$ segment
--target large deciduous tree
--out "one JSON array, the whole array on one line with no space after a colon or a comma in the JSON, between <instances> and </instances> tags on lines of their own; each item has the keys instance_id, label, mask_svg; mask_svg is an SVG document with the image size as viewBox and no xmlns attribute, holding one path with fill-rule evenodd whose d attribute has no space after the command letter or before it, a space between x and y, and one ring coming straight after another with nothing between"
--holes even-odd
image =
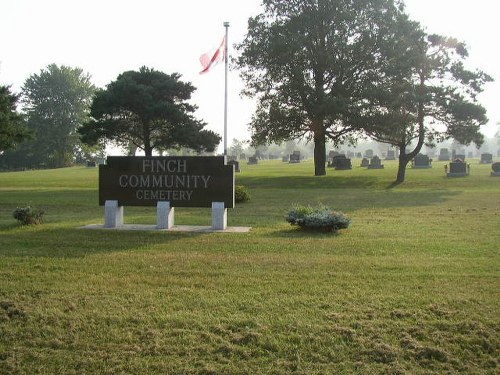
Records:
<instances>
[{"instance_id":1,"label":"large deciduous tree","mask_svg":"<svg viewBox=\"0 0 500 375\"><path fill-rule=\"evenodd\" d=\"M31 155L31 163L44 164L49 167L63 167L73 164L75 152L79 147L80 143L76 130L87 118L91 101L95 88L91 82L89 74L84 73L82 69L51 64L46 69L42 69L40 73L31 75L25 82L21 92L28 123L28 127L34 131L34 141L29 143L21 156Z\"/></svg>"},{"instance_id":2,"label":"large deciduous tree","mask_svg":"<svg viewBox=\"0 0 500 375\"><path fill-rule=\"evenodd\" d=\"M391 42L387 44L385 52L387 59L383 71L381 83L375 89L370 97L371 106L360 119L359 125L364 128L367 134L377 141L393 145L399 149L399 165L395 184L404 182L407 164L420 152L424 144L432 145L436 142L451 138L467 145L473 142L479 147L483 141L483 136L480 132L480 126L487 122L486 111L477 101L477 96L482 90L484 84L493 79L481 71L472 71L465 68L463 62L468 54L465 45L455 39L436 35L426 35L417 24L402 16L399 25L390 36Z\"/></svg>"},{"instance_id":3,"label":"large deciduous tree","mask_svg":"<svg viewBox=\"0 0 500 375\"><path fill-rule=\"evenodd\" d=\"M401 11L398 0L263 0L264 10L262 14L249 19L247 36L237 47L240 54L236 61L246 86L244 94L257 99L257 109L251 121L252 139L255 144L283 141L305 137L314 141L315 175L325 175L326 143L328 139L335 144L345 141L355 129L351 120L367 106L366 92L380 77L379 68L384 57L381 52L381 44L393 26L393 20Z\"/></svg>"},{"instance_id":4,"label":"large deciduous tree","mask_svg":"<svg viewBox=\"0 0 500 375\"><path fill-rule=\"evenodd\" d=\"M125 146L133 145L144 151L146 156L151 156L154 150L162 150L185 147L191 148L197 151L213 151L220 141L220 137L214 132L203 129L206 124L192 116L197 107L187 103L195 89L190 83L182 82L179 74L174 73L170 75L143 66L139 71L128 71L121 74L103 90L97 91L91 106L91 115L92 119L79 129L83 142L92 144L103 138Z\"/></svg>"},{"instance_id":5,"label":"large deciduous tree","mask_svg":"<svg viewBox=\"0 0 500 375\"><path fill-rule=\"evenodd\" d=\"M17 112L17 103L19 99L18 95L13 94L8 86L0 86L0 154L4 151L14 149L22 142L31 136L31 135L24 122L22 115Z\"/></svg>"}]
</instances>

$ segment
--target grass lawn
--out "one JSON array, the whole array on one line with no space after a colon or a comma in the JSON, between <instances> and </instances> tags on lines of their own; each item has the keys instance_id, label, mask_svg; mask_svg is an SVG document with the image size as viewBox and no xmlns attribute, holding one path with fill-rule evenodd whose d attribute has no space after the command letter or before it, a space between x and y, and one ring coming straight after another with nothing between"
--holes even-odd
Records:
<instances>
[{"instance_id":1,"label":"grass lawn","mask_svg":"<svg viewBox=\"0 0 500 375\"><path fill-rule=\"evenodd\" d=\"M225 233L133 232L79 229L86 224L103 223L104 209L97 204L97 170L83 167L54 170L0 173L0 374L457 374L496 374L500 373L500 178L490 177L490 165L481 165L473 159L470 177L445 178L444 163L436 162L431 170L408 170L406 183L389 189L397 170L396 162L384 161L385 170L367 170L357 166L351 171L328 170L328 176L314 177L312 160L297 165L268 160L256 165L244 165L235 180L247 187L253 199L228 211L229 226L252 226L250 233ZM346 213L352 220L351 227L336 234L301 231L285 223L284 216L293 203L310 204L322 203ZM29 203L45 210L44 225L20 227L11 215L14 209ZM176 208L176 224L210 225L210 210ZM125 223L155 224L155 208L125 208Z\"/></svg>"}]
</instances>

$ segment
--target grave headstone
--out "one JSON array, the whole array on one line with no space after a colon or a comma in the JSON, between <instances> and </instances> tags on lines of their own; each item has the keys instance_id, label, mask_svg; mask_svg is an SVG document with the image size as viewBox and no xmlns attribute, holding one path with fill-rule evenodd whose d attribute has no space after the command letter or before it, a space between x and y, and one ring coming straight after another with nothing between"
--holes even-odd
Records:
<instances>
[{"instance_id":1,"label":"grave headstone","mask_svg":"<svg viewBox=\"0 0 500 375\"><path fill-rule=\"evenodd\" d=\"M289 161L289 155L286 155L282 157L282 162L284 162L288 163Z\"/></svg>"},{"instance_id":2,"label":"grave headstone","mask_svg":"<svg viewBox=\"0 0 500 375\"><path fill-rule=\"evenodd\" d=\"M293 151L289 158L289 163L300 163L301 158L300 155L300 151Z\"/></svg>"},{"instance_id":3,"label":"grave headstone","mask_svg":"<svg viewBox=\"0 0 500 375\"><path fill-rule=\"evenodd\" d=\"M431 165L432 160L426 155L422 154L419 153L413 160L412 163L412 168L429 168L433 167Z\"/></svg>"},{"instance_id":4,"label":"grave headstone","mask_svg":"<svg viewBox=\"0 0 500 375\"><path fill-rule=\"evenodd\" d=\"M362 158L363 157L361 152L356 152L356 158Z\"/></svg>"},{"instance_id":5,"label":"grave headstone","mask_svg":"<svg viewBox=\"0 0 500 375\"><path fill-rule=\"evenodd\" d=\"M230 160L226 163L229 165L234 165L234 168L235 172L241 172L240 167L240 162L234 159L232 160Z\"/></svg>"},{"instance_id":6,"label":"grave headstone","mask_svg":"<svg viewBox=\"0 0 500 375\"><path fill-rule=\"evenodd\" d=\"M492 169L491 176L494 177L500 177L500 162L497 162L492 164Z\"/></svg>"},{"instance_id":7,"label":"grave headstone","mask_svg":"<svg viewBox=\"0 0 500 375\"><path fill-rule=\"evenodd\" d=\"M361 162L361 167L367 167L369 166L369 162L368 158L363 158Z\"/></svg>"},{"instance_id":8,"label":"grave headstone","mask_svg":"<svg viewBox=\"0 0 500 375\"><path fill-rule=\"evenodd\" d=\"M246 160L247 158L246 159L246 154L245 153L241 153L239 157L240 160Z\"/></svg>"},{"instance_id":9,"label":"grave headstone","mask_svg":"<svg viewBox=\"0 0 500 375\"><path fill-rule=\"evenodd\" d=\"M92 168L92 167L96 167L97 165L95 161L87 161L87 167Z\"/></svg>"},{"instance_id":10,"label":"grave headstone","mask_svg":"<svg viewBox=\"0 0 500 375\"><path fill-rule=\"evenodd\" d=\"M385 160L394 160L396 159L395 155L395 151L393 150L388 150L387 153Z\"/></svg>"},{"instance_id":11,"label":"grave headstone","mask_svg":"<svg viewBox=\"0 0 500 375\"><path fill-rule=\"evenodd\" d=\"M368 169L383 169L384 167L384 166L381 162L380 158L376 155L371 158L370 163L368 166Z\"/></svg>"},{"instance_id":12,"label":"grave headstone","mask_svg":"<svg viewBox=\"0 0 500 375\"><path fill-rule=\"evenodd\" d=\"M449 161L450 159L450 157L449 152L447 148L441 148L440 151L438 159L440 161Z\"/></svg>"},{"instance_id":13,"label":"grave headstone","mask_svg":"<svg viewBox=\"0 0 500 375\"><path fill-rule=\"evenodd\" d=\"M333 150L331 151L330 151L327 158L328 162L331 162L336 155L337 157L340 153L334 150Z\"/></svg>"},{"instance_id":14,"label":"grave headstone","mask_svg":"<svg viewBox=\"0 0 500 375\"><path fill-rule=\"evenodd\" d=\"M340 155L338 153L331 157L332 158L328 161L328 165L326 166L334 168L337 166L337 160L344 156L345 159L345 155Z\"/></svg>"},{"instance_id":15,"label":"grave headstone","mask_svg":"<svg viewBox=\"0 0 500 375\"><path fill-rule=\"evenodd\" d=\"M480 162L482 164L491 164L493 161L493 155L490 153L484 153L480 155L482 156L481 157Z\"/></svg>"},{"instance_id":16,"label":"grave headstone","mask_svg":"<svg viewBox=\"0 0 500 375\"><path fill-rule=\"evenodd\" d=\"M458 158L454 159L449 165L449 172L447 172L447 177L460 177L467 176L469 173L469 165L465 163L462 159Z\"/></svg>"},{"instance_id":17,"label":"grave headstone","mask_svg":"<svg viewBox=\"0 0 500 375\"><path fill-rule=\"evenodd\" d=\"M339 155L335 157L335 170L348 170L352 169L352 166L351 159L346 157L345 155Z\"/></svg>"},{"instance_id":18,"label":"grave headstone","mask_svg":"<svg viewBox=\"0 0 500 375\"><path fill-rule=\"evenodd\" d=\"M367 158L373 158L374 154L373 150L371 149L367 149L365 152L364 156Z\"/></svg>"},{"instance_id":19,"label":"grave headstone","mask_svg":"<svg viewBox=\"0 0 500 375\"><path fill-rule=\"evenodd\" d=\"M256 156L252 156L248 158L247 164L252 165L258 164L258 158Z\"/></svg>"},{"instance_id":20,"label":"grave headstone","mask_svg":"<svg viewBox=\"0 0 500 375\"><path fill-rule=\"evenodd\" d=\"M455 154L455 155L453 159L454 161L458 159L459 159L464 162L465 162L465 154Z\"/></svg>"}]
</instances>

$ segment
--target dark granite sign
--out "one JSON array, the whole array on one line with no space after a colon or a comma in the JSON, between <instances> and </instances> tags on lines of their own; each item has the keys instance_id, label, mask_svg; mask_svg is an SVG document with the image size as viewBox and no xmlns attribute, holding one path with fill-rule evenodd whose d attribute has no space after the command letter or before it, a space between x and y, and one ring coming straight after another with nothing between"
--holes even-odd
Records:
<instances>
[{"instance_id":1,"label":"dark granite sign","mask_svg":"<svg viewBox=\"0 0 500 375\"><path fill-rule=\"evenodd\" d=\"M99 204L104 205L106 200L118 200L119 206L156 206L158 201L169 201L172 207L211 207L213 202L223 202L226 208L234 208L234 189L235 181L233 165L226 165L224 157L208 157L186 156L184 157L107 157L107 165L99 165Z\"/></svg>"}]
</instances>

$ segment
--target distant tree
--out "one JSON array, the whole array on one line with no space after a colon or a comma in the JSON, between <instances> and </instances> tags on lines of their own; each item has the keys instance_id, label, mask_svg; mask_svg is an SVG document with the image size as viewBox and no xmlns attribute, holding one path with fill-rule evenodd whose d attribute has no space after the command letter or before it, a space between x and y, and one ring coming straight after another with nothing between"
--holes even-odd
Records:
<instances>
[{"instance_id":1,"label":"distant tree","mask_svg":"<svg viewBox=\"0 0 500 375\"><path fill-rule=\"evenodd\" d=\"M229 154L237 157L238 159L240 154L242 154L244 149L245 143L244 141L241 141L235 138L233 138L231 146L229 148Z\"/></svg>"},{"instance_id":2,"label":"distant tree","mask_svg":"<svg viewBox=\"0 0 500 375\"><path fill-rule=\"evenodd\" d=\"M206 124L192 116L197 107L187 103L195 89L191 84L180 81L180 75L176 73L170 75L143 66L139 71L128 71L121 74L103 90L97 91L91 106L91 120L82 126L79 130L83 143L92 144L103 139L128 147L133 145L144 151L146 156L151 156L154 150L178 149L184 147L191 148L197 151L214 151L221 138L214 132L203 129Z\"/></svg>"},{"instance_id":3,"label":"distant tree","mask_svg":"<svg viewBox=\"0 0 500 375\"><path fill-rule=\"evenodd\" d=\"M483 141L483 136L480 132L480 126L487 122L486 111L477 101L477 96L482 90L484 84L493 79L481 71L471 71L464 68L463 61L468 55L465 45L452 38L448 38L436 35L426 35L417 23L409 21L405 15L399 19L399 25L387 39L393 41L386 46L387 63L384 67L381 82L370 95L371 105L364 115L358 118L360 126L376 141L393 145L399 149L399 165L395 184L402 183L405 178L406 166L421 150L424 144L433 145L437 142L452 138L465 145L473 142L479 147Z\"/></svg>"},{"instance_id":4,"label":"distant tree","mask_svg":"<svg viewBox=\"0 0 500 375\"><path fill-rule=\"evenodd\" d=\"M392 27L394 17L400 13L399 0L368 0L362 1L340 0L265 0L263 13L249 19L247 36L237 48L240 53L237 63L246 86L244 94L257 99L257 109L251 121L252 139L255 144L267 143L306 138L314 141L315 176L326 174L326 140L339 144L347 140L354 130L351 118L365 108L367 93L374 81L379 80L382 55L380 49L381 44Z\"/></svg>"},{"instance_id":5,"label":"distant tree","mask_svg":"<svg viewBox=\"0 0 500 375\"><path fill-rule=\"evenodd\" d=\"M19 99L18 95L13 94L8 86L0 86L0 154L4 151L16 148L23 141L31 137L31 135L24 122L22 115L17 112L17 103Z\"/></svg>"},{"instance_id":6,"label":"distant tree","mask_svg":"<svg viewBox=\"0 0 500 375\"><path fill-rule=\"evenodd\" d=\"M75 157L75 153L81 144L76 129L87 119L90 102L95 90L94 86L90 81L90 76L81 69L51 64L46 69L42 69L40 73L31 75L25 82L21 92L29 128L34 131L34 140L28 144L23 152L24 155L31 154L31 163L42 164L51 167L62 167L71 165Z\"/></svg>"}]
</instances>

